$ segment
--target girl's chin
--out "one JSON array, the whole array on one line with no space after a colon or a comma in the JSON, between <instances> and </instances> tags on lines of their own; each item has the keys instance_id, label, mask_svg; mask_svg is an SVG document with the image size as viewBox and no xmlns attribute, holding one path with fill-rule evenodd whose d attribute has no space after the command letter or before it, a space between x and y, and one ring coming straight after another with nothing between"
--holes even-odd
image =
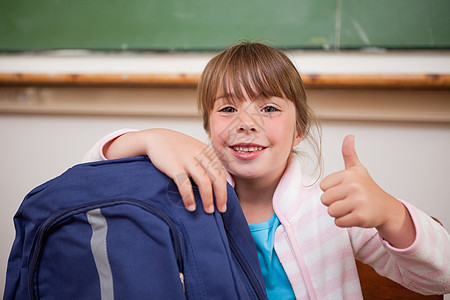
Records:
<instances>
[{"instance_id":1,"label":"girl's chin","mask_svg":"<svg viewBox=\"0 0 450 300\"><path fill-rule=\"evenodd\" d=\"M229 173L232 175L233 179L240 179L244 180L244 179L248 180L252 179L256 179L262 176L262 174L253 168L236 168L230 167L232 168L227 168Z\"/></svg>"}]
</instances>

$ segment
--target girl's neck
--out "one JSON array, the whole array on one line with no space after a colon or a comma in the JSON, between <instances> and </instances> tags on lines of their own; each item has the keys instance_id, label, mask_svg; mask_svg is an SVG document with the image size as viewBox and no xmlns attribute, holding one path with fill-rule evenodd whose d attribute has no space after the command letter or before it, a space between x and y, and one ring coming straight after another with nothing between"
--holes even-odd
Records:
<instances>
[{"instance_id":1,"label":"girl's neck","mask_svg":"<svg viewBox=\"0 0 450 300\"><path fill-rule=\"evenodd\" d=\"M279 182L283 175L288 163L287 162L284 170L277 174L273 173L255 178L245 178L234 176L232 175L235 185L234 187L248 224L252 224L264 222L270 219L274 215L273 202L273 197Z\"/></svg>"},{"instance_id":2,"label":"girl's neck","mask_svg":"<svg viewBox=\"0 0 450 300\"><path fill-rule=\"evenodd\" d=\"M244 179L246 180L235 179L235 189L245 216L248 223L251 224L260 223L268 220L274 213L273 205L272 202L274 193L278 183L278 180L269 184L260 180Z\"/></svg>"}]
</instances>

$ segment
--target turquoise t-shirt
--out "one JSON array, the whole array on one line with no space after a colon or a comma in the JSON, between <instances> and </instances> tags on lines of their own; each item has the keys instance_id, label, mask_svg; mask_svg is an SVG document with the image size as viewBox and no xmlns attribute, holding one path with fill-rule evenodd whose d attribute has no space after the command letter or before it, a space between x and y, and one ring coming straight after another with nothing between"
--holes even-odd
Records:
<instances>
[{"instance_id":1,"label":"turquoise t-shirt","mask_svg":"<svg viewBox=\"0 0 450 300\"><path fill-rule=\"evenodd\" d=\"M274 250L274 238L275 232L280 223L279 219L278 219L275 214L267 221L262 223L253 224L249 225L250 230L256 245L259 260L266 289L267 295L269 299L296 299L290 283L284 270Z\"/></svg>"}]
</instances>

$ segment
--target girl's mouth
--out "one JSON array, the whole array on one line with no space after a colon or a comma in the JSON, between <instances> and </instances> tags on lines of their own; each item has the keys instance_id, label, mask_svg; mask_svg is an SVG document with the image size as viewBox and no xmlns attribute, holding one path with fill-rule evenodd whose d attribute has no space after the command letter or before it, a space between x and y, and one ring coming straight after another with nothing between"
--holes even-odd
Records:
<instances>
[{"instance_id":1,"label":"girl's mouth","mask_svg":"<svg viewBox=\"0 0 450 300\"><path fill-rule=\"evenodd\" d=\"M237 158L243 160L251 160L256 158L262 154L266 148L266 147L261 146L252 144L253 145L239 144L237 145L233 145L229 147L232 149L232 154Z\"/></svg>"},{"instance_id":2,"label":"girl's mouth","mask_svg":"<svg viewBox=\"0 0 450 300\"><path fill-rule=\"evenodd\" d=\"M232 147L234 151L241 153L247 153L251 152L260 151L264 148L260 146L250 147L235 146L233 147Z\"/></svg>"}]
</instances>

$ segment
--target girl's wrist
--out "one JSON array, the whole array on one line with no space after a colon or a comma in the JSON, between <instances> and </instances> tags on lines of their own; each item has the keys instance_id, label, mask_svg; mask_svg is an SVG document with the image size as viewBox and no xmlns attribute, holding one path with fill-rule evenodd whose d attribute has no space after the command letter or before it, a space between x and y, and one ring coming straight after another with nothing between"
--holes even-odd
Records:
<instances>
[{"instance_id":1,"label":"girl's wrist","mask_svg":"<svg viewBox=\"0 0 450 300\"><path fill-rule=\"evenodd\" d=\"M387 212L388 216L387 220L381 225L376 228L383 239L389 242L393 247L401 249L409 247L413 243L415 239L416 233L414 224L412 219L406 207L399 201L391 196L392 204Z\"/></svg>"}]
</instances>

